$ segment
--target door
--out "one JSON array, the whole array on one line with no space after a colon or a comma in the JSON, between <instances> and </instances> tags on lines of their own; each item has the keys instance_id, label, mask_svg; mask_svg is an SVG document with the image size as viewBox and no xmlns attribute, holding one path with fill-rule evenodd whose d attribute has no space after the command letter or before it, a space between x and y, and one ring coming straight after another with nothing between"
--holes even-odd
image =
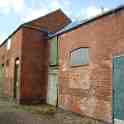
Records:
<instances>
[{"instance_id":1,"label":"door","mask_svg":"<svg viewBox=\"0 0 124 124\"><path fill-rule=\"evenodd\" d=\"M15 69L14 74L14 96L13 96L15 100L16 98L17 100L17 98L19 95L19 60L16 60L15 64L15 68L14 71Z\"/></svg>"},{"instance_id":2,"label":"door","mask_svg":"<svg viewBox=\"0 0 124 124\"><path fill-rule=\"evenodd\" d=\"M58 87L57 89L58 83L58 73L54 71L55 72L50 72L48 78L48 83L47 96L47 102L48 104L56 106L57 104L57 98L58 92L57 94L58 90Z\"/></svg>"},{"instance_id":3,"label":"door","mask_svg":"<svg viewBox=\"0 0 124 124\"><path fill-rule=\"evenodd\" d=\"M115 124L124 124L124 56L120 56L118 57L114 57L113 60L113 119Z\"/></svg>"}]
</instances>

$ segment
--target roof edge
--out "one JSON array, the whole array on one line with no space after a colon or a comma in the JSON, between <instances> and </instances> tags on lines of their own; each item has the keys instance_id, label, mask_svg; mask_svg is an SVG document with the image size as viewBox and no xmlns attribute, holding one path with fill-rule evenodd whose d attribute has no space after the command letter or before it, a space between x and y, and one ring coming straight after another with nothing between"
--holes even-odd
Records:
<instances>
[{"instance_id":1,"label":"roof edge","mask_svg":"<svg viewBox=\"0 0 124 124\"><path fill-rule=\"evenodd\" d=\"M37 18L30 21L24 23L20 25L15 29L17 30L15 30L3 41L0 45L0 47L4 45L7 41L7 40L13 36L19 29L23 27L27 27L27 29L30 25L28 24L36 20L41 18L42 17L42 18L48 15L57 11L61 11L69 20L71 23L71 19L59 8L60 9L57 9L53 11L52 11L45 15ZM45 32L42 28L41 31L44 31Z\"/></svg>"},{"instance_id":2,"label":"roof edge","mask_svg":"<svg viewBox=\"0 0 124 124\"><path fill-rule=\"evenodd\" d=\"M22 28L28 28L42 32L48 33L49 32L43 29L38 29L34 27L24 24L23 24L21 25L13 32L0 44L0 47L4 45L16 32Z\"/></svg>"},{"instance_id":3,"label":"roof edge","mask_svg":"<svg viewBox=\"0 0 124 124\"><path fill-rule=\"evenodd\" d=\"M47 16L58 11L59 11L64 15L71 21L71 19L61 10L63 9L58 8L58 9L51 11L46 14L35 19L33 19L30 21L24 23L25 25L26 23L26 25L31 23L39 19Z\"/></svg>"},{"instance_id":4,"label":"roof edge","mask_svg":"<svg viewBox=\"0 0 124 124\"><path fill-rule=\"evenodd\" d=\"M4 45L7 41L9 38L10 38L21 28L23 24L19 26L18 27L18 28L11 33L0 45L0 47Z\"/></svg>"},{"instance_id":5,"label":"roof edge","mask_svg":"<svg viewBox=\"0 0 124 124\"><path fill-rule=\"evenodd\" d=\"M123 10L124 9L124 5L120 5L122 6L119 6L115 8L101 14L89 19L85 19L87 20L85 21L80 24L65 31L59 32L57 35L57 33L54 35L48 38L50 39L56 36L58 36L73 30L78 28L82 26L97 20L98 19L100 19L104 17L118 12L119 11Z\"/></svg>"}]
</instances>

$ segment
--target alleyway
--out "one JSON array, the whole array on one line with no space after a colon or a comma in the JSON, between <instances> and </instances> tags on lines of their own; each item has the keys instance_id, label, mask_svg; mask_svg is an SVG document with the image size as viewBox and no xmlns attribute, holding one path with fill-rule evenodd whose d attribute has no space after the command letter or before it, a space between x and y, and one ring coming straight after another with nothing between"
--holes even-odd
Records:
<instances>
[{"instance_id":1,"label":"alleyway","mask_svg":"<svg viewBox=\"0 0 124 124\"><path fill-rule=\"evenodd\" d=\"M103 123L89 119L82 117L81 117L78 115L74 114L70 112L66 112L60 109L56 110L56 108L49 106L45 105L39 106L20 106L15 104L10 101L6 101L1 99L0 102L0 124L105 124Z\"/></svg>"}]
</instances>

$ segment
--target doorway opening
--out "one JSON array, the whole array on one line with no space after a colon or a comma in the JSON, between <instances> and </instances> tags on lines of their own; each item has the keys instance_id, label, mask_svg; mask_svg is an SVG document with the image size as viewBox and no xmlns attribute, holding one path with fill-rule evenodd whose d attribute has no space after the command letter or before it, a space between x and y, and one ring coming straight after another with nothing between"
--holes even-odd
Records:
<instances>
[{"instance_id":1,"label":"doorway opening","mask_svg":"<svg viewBox=\"0 0 124 124\"><path fill-rule=\"evenodd\" d=\"M19 94L19 76L20 78L19 73L19 68L20 62L19 58L17 58L15 59L14 72L14 83L13 94L13 98L16 99L17 99L17 98Z\"/></svg>"},{"instance_id":2,"label":"doorway opening","mask_svg":"<svg viewBox=\"0 0 124 124\"><path fill-rule=\"evenodd\" d=\"M55 69L51 70L50 69L48 76L48 81L47 96L47 104L54 105L52 106L57 106L58 102L58 70L53 70Z\"/></svg>"}]
</instances>

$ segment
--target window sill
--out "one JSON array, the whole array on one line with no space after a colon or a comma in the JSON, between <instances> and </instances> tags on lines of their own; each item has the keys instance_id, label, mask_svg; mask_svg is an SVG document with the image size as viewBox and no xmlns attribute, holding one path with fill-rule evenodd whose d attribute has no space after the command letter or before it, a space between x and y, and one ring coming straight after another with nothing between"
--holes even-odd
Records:
<instances>
[{"instance_id":1,"label":"window sill","mask_svg":"<svg viewBox=\"0 0 124 124\"><path fill-rule=\"evenodd\" d=\"M82 65L73 65L69 66L72 68L85 67L90 65L88 64L84 64Z\"/></svg>"}]
</instances>

